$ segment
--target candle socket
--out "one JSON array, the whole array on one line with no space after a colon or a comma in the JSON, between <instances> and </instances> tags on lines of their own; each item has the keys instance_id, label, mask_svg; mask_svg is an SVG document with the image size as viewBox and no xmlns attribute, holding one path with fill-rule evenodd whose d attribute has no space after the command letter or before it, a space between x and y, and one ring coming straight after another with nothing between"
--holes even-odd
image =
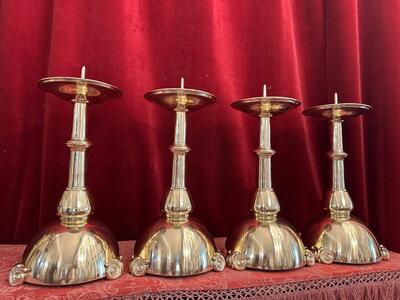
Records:
<instances>
[{"instance_id":1,"label":"candle socket","mask_svg":"<svg viewBox=\"0 0 400 300\"><path fill-rule=\"evenodd\" d=\"M347 156L343 149L342 132L342 124L345 119L350 117L354 117L367 112L372 108L368 105L357 103L338 103L337 94L335 96L335 103L317 106L306 109L302 114L318 119L331 121L331 127L332 149L328 155L332 161L332 180L328 195L329 210L327 215L308 226L304 232L303 238L307 245L313 248L317 252L323 249L331 251L333 257L333 261L337 263L356 264L370 264L389 259L389 253L387 249L378 243L372 232L359 220L351 215L353 208L353 203L346 189L345 185L344 160Z\"/></svg>"},{"instance_id":2,"label":"candle socket","mask_svg":"<svg viewBox=\"0 0 400 300\"><path fill-rule=\"evenodd\" d=\"M41 230L26 248L23 257L23 263L17 263L9 273L9 284L18 285L24 282L41 285L68 285L88 282L102 278L115 279L121 275L123 267L121 258L118 254L118 245L108 229L100 224L91 222L89 218L92 212L91 200L85 184L86 151L90 145L86 138L86 109L89 102L99 102L108 98L116 98L121 96L121 92L116 88L108 84L93 80L84 79L86 69L82 68L82 78L68 77L52 77L41 79L38 84L44 90L74 103L73 128L71 138L66 144L70 149L71 153L70 157L69 178L67 187L62 196L58 206L57 213L60 218L60 223L50 225Z\"/></svg>"}]
</instances>

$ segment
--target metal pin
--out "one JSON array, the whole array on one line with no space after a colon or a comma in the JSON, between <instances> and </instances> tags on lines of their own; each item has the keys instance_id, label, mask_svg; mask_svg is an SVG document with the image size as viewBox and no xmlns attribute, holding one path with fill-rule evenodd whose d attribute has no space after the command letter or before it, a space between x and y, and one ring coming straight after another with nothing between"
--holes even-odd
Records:
<instances>
[{"instance_id":1,"label":"metal pin","mask_svg":"<svg viewBox=\"0 0 400 300\"><path fill-rule=\"evenodd\" d=\"M181 77L181 81L180 86L181 89L184 89L184 79L185 78Z\"/></svg>"},{"instance_id":2,"label":"metal pin","mask_svg":"<svg viewBox=\"0 0 400 300\"><path fill-rule=\"evenodd\" d=\"M84 66L82 66L81 71L81 79L85 79L85 77L86 67Z\"/></svg>"},{"instance_id":3,"label":"metal pin","mask_svg":"<svg viewBox=\"0 0 400 300\"><path fill-rule=\"evenodd\" d=\"M264 98L267 97L267 87L265 83L263 86L263 96Z\"/></svg>"},{"instance_id":4,"label":"metal pin","mask_svg":"<svg viewBox=\"0 0 400 300\"><path fill-rule=\"evenodd\" d=\"M335 91L334 96L334 104L338 104L338 95Z\"/></svg>"}]
</instances>

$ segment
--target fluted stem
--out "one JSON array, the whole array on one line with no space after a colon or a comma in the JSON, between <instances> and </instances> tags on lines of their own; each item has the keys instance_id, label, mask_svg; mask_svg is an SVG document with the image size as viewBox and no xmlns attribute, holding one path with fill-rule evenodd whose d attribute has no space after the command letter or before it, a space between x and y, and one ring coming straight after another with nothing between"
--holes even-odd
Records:
<instances>
[{"instance_id":1,"label":"fluted stem","mask_svg":"<svg viewBox=\"0 0 400 300\"><path fill-rule=\"evenodd\" d=\"M85 182L86 162L85 160L86 150L90 145L86 138L86 116L87 100L86 98L87 88L85 84L80 84L76 86L78 92L74 100L74 107L73 122L71 138L66 144L70 149L71 152L70 156L69 175L68 185L62 197L58 206L58 214L61 219L61 223L66 226L71 227L81 226L86 224L88 217L91 213L91 205L89 196L86 189Z\"/></svg>"},{"instance_id":2,"label":"fluted stem","mask_svg":"<svg viewBox=\"0 0 400 300\"><path fill-rule=\"evenodd\" d=\"M185 104L187 100L185 95L178 94L177 98L176 117L174 143L170 148L173 153L173 166L171 187L164 204L164 209L168 221L172 223L179 223L187 221L192 208L191 201L186 189L185 182L185 159L186 153L190 150L186 143L186 109Z\"/></svg>"},{"instance_id":3,"label":"fluted stem","mask_svg":"<svg viewBox=\"0 0 400 300\"><path fill-rule=\"evenodd\" d=\"M86 139L86 108L87 104L84 102L75 102L74 106L73 125L71 139L67 144L71 149L70 162L69 172L68 189L85 189L85 159L86 149L89 145Z\"/></svg>"},{"instance_id":4,"label":"fluted stem","mask_svg":"<svg viewBox=\"0 0 400 300\"><path fill-rule=\"evenodd\" d=\"M271 158L274 152L271 148L271 144L270 140L271 132L270 124L269 103L262 103L262 107L260 115L260 136L259 147L256 151L259 158L258 179L258 188L255 194L253 209L256 220L263 222L271 222L275 221L280 208L278 200L272 188L271 169Z\"/></svg>"},{"instance_id":5,"label":"fluted stem","mask_svg":"<svg viewBox=\"0 0 400 300\"><path fill-rule=\"evenodd\" d=\"M342 120L338 119L334 119L332 122L332 151L331 155L332 159L332 190L345 190L344 167L344 158L348 155L343 151L342 128Z\"/></svg>"},{"instance_id":6,"label":"fluted stem","mask_svg":"<svg viewBox=\"0 0 400 300\"><path fill-rule=\"evenodd\" d=\"M171 188L176 189L185 188L185 156L189 148L186 145L186 111L176 111L175 135L174 140L174 145L172 146L173 156L173 164L172 181Z\"/></svg>"},{"instance_id":7,"label":"fluted stem","mask_svg":"<svg viewBox=\"0 0 400 300\"><path fill-rule=\"evenodd\" d=\"M347 155L343 150L342 127L342 119L339 117L334 115L332 122L332 150L330 154L332 161L332 190L330 194L329 205L330 213L332 218L337 221L349 220L351 211L353 208L353 204L351 199L347 192L345 187L344 168L344 160Z\"/></svg>"},{"instance_id":8,"label":"fluted stem","mask_svg":"<svg viewBox=\"0 0 400 300\"><path fill-rule=\"evenodd\" d=\"M260 137L258 155L259 156L258 189L263 190L272 190L271 157L273 154L273 150L271 149L270 134L270 116L260 116Z\"/></svg>"}]
</instances>

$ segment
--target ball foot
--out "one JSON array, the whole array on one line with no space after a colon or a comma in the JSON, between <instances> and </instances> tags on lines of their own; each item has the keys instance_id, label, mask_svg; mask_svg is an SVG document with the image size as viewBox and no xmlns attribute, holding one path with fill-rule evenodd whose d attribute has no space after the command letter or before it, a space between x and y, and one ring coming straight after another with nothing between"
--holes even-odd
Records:
<instances>
[{"instance_id":1,"label":"ball foot","mask_svg":"<svg viewBox=\"0 0 400 300\"><path fill-rule=\"evenodd\" d=\"M219 272L223 271L225 267L226 263L224 256L221 253L217 252L216 252L212 258L212 262L213 270Z\"/></svg>"},{"instance_id":2,"label":"ball foot","mask_svg":"<svg viewBox=\"0 0 400 300\"><path fill-rule=\"evenodd\" d=\"M132 257L132 261L129 266L131 274L138 277L143 276L146 274L149 265L149 261L144 259L139 256L137 257Z\"/></svg>"},{"instance_id":3,"label":"ball foot","mask_svg":"<svg viewBox=\"0 0 400 300\"><path fill-rule=\"evenodd\" d=\"M382 260L386 260L385 261L389 260L390 256L390 254L387 248L382 245L380 245L381 254Z\"/></svg>"},{"instance_id":4,"label":"ball foot","mask_svg":"<svg viewBox=\"0 0 400 300\"><path fill-rule=\"evenodd\" d=\"M232 254L232 252L228 253L227 260L227 265L233 269L240 271L245 270L247 266L247 262L249 258L247 255L243 254L238 251L234 251Z\"/></svg>"},{"instance_id":5,"label":"ball foot","mask_svg":"<svg viewBox=\"0 0 400 300\"><path fill-rule=\"evenodd\" d=\"M9 273L9 284L12 286L17 286L23 284L25 281L30 272L30 269L26 267L22 264L18 263L13 267Z\"/></svg>"},{"instance_id":6,"label":"ball foot","mask_svg":"<svg viewBox=\"0 0 400 300\"><path fill-rule=\"evenodd\" d=\"M312 247L312 249L314 253L315 261L325 264L332 264L335 258L334 252L328 249L320 248L316 247Z\"/></svg>"},{"instance_id":7,"label":"ball foot","mask_svg":"<svg viewBox=\"0 0 400 300\"><path fill-rule=\"evenodd\" d=\"M112 259L108 262L105 264L106 270L106 278L110 280L112 280L116 279L121 276L121 275L123 271L123 266L122 257L118 258L120 259Z\"/></svg>"}]
</instances>

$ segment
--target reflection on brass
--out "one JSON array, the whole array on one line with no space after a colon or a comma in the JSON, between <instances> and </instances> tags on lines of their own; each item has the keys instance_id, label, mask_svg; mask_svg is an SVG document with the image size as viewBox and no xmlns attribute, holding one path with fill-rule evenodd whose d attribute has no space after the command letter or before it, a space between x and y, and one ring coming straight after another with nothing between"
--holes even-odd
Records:
<instances>
[{"instance_id":1,"label":"reflection on brass","mask_svg":"<svg viewBox=\"0 0 400 300\"><path fill-rule=\"evenodd\" d=\"M330 258L330 254L324 253L324 250L330 250L333 254L333 261L338 263L359 264L367 264L389 259L389 252L381 245L379 245L376 239L369 229L357 219L350 214L354 206L345 186L344 167L344 160L347 156L343 149L342 130L342 124L344 119L365 113L371 109L369 105L357 103L338 103L337 93L335 95L335 104L330 104L317 106L304 110L303 114L317 119L330 120L332 125L332 149L329 155L332 161L332 186L328 194L329 200L329 215L310 225L304 233L304 238L307 243L315 249L318 254L318 261L323 261Z\"/></svg>"},{"instance_id":2,"label":"reflection on brass","mask_svg":"<svg viewBox=\"0 0 400 300\"><path fill-rule=\"evenodd\" d=\"M254 217L250 218L242 223L227 240L226 245L228 251L227 264L235 270L243 270L247 267L264 270L285 270L298 268L305 265L312 266L315 259L314 254L304 246L296 231L285 221L277 217L280 208L278 199L272 187L271 172L271 158L275 151L271 149L270 134L270 118L297 106L301 103L294 99L282 97L266 96L266 86L264 85L263 96L241 100L233 103L232 108L260 117L260 141L259 148L255 151L259 158L258 187L253 197L253 209Z\"/></svg>"},{"instance_id":3,"label":"reflection on brass","mask_svg":"<svg viewBox=\"0 0 400 300\"><path fill-rule=\"evenodd\" d=\"M121 92L113 86L97 81L85 79L85 66L80 78L68 77L57 77L45 78L39 81L39 87L46 91L70 100L74 103L74 109L73 124L71 140L66 143L71 152L68 185L61 198L57 211L60 218L60 223L50 225L37 234L35 239L26 247L23 257L23 262L15 265L9 274L9 284L18 285L25 282L42 285L67 285L87 282L102 278L115 279L121 275L123 268L122 261L118 254L118 245L112 236L104 226L87 220L92 212L91 200L85 184L85 160L86 150L91 146L86 139L86 109L87 103L97 103L101 99L121 97Z\"/></svg>"},{"instance_id":4,"label":"reflection on brass","mask_svg":"<svg viewBox=\"0 0 400 300\"><path fill-rule=\"evenodd\" d=\"M213 240L208 232L201 223L189 216L192 210L192 203L185 185L185 156L190 150L186 143L186 112L196 110L205 105L215 102L215 97L206 92L184 88L182 78L181 88L170 88L154 90L145 94L146 99L161 105L170 110L175 110L176 118L174 143L170 148L173 154L172 184L164 203L163 214L154 225L145 232L135 244L134 253L130 267L131 273L136 276L142 276L147 273L164 276L183 276L199 274L212 270L221 271L225 268L225 259L216 249Z\"/></svg>"}]
</instances>

